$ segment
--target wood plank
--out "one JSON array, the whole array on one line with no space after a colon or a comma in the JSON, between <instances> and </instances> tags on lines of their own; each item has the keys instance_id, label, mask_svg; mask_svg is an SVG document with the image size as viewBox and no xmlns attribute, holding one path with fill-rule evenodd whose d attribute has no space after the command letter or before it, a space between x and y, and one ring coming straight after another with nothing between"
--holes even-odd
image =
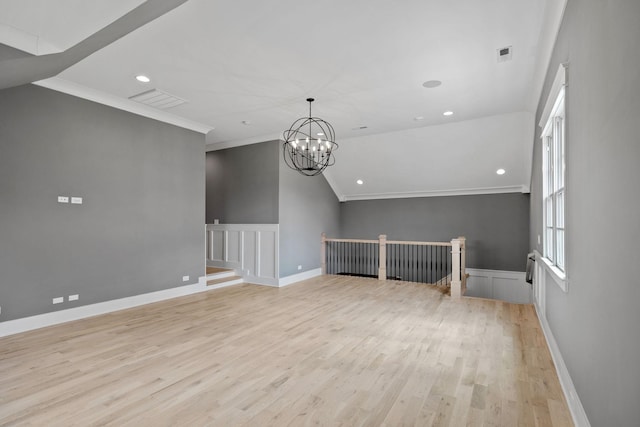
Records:
<instances>
[{"instance_id":1,"label":"wood plank","mask_svg":"<svg viewBox=\"0 0 640 427\"><path fill-rule=\"evenodd\" d=\"M206 269L206 275L219 273L230 272L234 270L224 268L209 266L207 266Z\"/></svg>"},{"instance_id":2,"label":"wood plank","mask_svg":"<svg viewBox=\"0 0 640 427\"><path fill-rule=\"evenodd\" d=\"M415 283L340 276L323 276L281 289L244 284L165 301L16 335L0 338L0 425L264 425L283 426L314 425L524 425L571 426L571 419L533 306L472 298L450 299L434 286Z\"/></svg>"}]
</instances>

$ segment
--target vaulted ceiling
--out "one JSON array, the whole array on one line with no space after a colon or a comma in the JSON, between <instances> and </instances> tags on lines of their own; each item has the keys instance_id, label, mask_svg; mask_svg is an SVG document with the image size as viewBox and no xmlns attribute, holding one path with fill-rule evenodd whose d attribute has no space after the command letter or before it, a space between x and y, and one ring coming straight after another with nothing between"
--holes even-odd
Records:
<instances>
[{"instance_id":1,"label":"vaulted ceiling","mask_svg":"<svg viewBox=\"0 0 640 427\"><path fill-rule=\"evenodd\" d=\"M337 131L336 163L324 173L340 200L525 191L529 188L535 110L548 60L562 15L564 0L452 0L447 2L428 0L315 0L282 0L245 2L226 0L194 0L169 2L132 0L0 0L0 44L0 71L15 73L24 57L39 56L42 64L93 40L85 55L68 59L64 70L36 83L205 133L209 150L276 139L295 119L308 113L305 97L315 97L313 114L330 122ZM152 88L185 102L168 109L155 108L128 99ZM499 61L498 49L511 47L511 60ZM430 79L442 82L432 89L422 85ZM152 80L143 84L134 78L142 73ZM503 176L495 173L500 167L507 171Z\"/></svg>"}]
</instances>

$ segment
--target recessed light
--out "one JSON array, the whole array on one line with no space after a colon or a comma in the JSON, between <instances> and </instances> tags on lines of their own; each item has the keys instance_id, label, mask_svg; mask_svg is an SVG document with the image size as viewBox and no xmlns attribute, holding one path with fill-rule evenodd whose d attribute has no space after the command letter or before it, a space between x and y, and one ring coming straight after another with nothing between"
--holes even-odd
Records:
<instances>
[{"instance_id":1,"label":"recessed light","mask_svg":"<svg viewBox=\"0 0 640 427\"><path fill-rule=\"evenodd\" d=\"M423 83L423 87L428 88L434 88L439 86L443 83L441 81L437 80L428 80L430 81L426 81Z\"/></svg>"},{"instance_id":2,"label":"recessed light","mask_svg":"<svg viewBox=\"0 0 640 427\"><path fill-rule=\"evenodd\" d=\"M363 183L363 180L359 179L355 182L359 185L363 185L364 181Z\"/></svg>"},{"instance_id":3,"label":"recessed light","mask_svg":"<svg viewBox=\"0 0 640 427\"><path fill-rule=\"evenodd\" d=\"M506 173L505 169L500 168L500 170L499 168L496 172L496 174L500 175L504 175Z\"/></svg>"},{"instance_id":4,"label":"recessed light","mask_svg":"<svg viewBox=\"0 0 640 427\"><path fill-rule=\"evenodd\" d=\"M425 118L422 116L416 116L418 117L414 117L414 121L421 121Z\"/></svg>"},{"instance_id":5,"label":"recessed light","mask_svg":"<svg viewBox=\"0 0 640 427\"><path fill-rule=\"evenodd\" d=\"M453 115L453 111L446 111L442 114L445 116L449 116Z\"/></svg>"},{"instance_id":6,"label":"recessed light","mask_svg":"<svg viewBox=\"0 0 640 427\"><path fill-rule=\"evenodd\" d=\"M135 77L139 82L148 83L150 82L150 78L144 75L138 75Z\"/></svg>"}]
</instances>

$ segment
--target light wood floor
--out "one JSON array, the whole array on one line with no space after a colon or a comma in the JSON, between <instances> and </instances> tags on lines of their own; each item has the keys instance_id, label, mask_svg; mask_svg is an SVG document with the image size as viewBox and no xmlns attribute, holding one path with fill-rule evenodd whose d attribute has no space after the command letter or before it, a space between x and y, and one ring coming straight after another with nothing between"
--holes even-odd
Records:
<instances>
[{"instance_id":1,"label":"light wood floor","mask_svg":"<svg viewBox=\"0 0 640 427\"><path fill-rule=\"evenodd\" d=\"M206 275L211 274L225 272L229 272L233 270L222 268L216 267L206 266Z\"/></svg>"},{"instance_id":2,"label":"light wood floor","mask_svg":"<svg viewBox=\"0 0 640 427\"><path fill-rule=\"evenodd\" d=\"M572 423L533 307L469 298L456 302L431 285L348 277L326 276L280 289L244 284L82 320L0 339L0 425L69 426L109 425L122 426L289 426L319 425L414 426L568 426Z\"/></svg>"}]
</instances>

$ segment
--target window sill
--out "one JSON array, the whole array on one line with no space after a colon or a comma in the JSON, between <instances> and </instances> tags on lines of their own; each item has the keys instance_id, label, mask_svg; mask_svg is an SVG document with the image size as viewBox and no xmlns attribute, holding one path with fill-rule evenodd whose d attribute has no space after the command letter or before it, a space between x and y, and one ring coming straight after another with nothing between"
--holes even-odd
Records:
<instances>
[{"instance_id":1,"label":"window sill","mask_svg":"<svg viewBox=\"0 0 640 427\"><path fill-rule=\"evenodd\" d=\"M536 261L538 261L544 266L546 270L563 292L568 293L568 280L565 273L552 264L552 262L541 254L535 250L536 256Z\"/></svg>"}]
</instances>

